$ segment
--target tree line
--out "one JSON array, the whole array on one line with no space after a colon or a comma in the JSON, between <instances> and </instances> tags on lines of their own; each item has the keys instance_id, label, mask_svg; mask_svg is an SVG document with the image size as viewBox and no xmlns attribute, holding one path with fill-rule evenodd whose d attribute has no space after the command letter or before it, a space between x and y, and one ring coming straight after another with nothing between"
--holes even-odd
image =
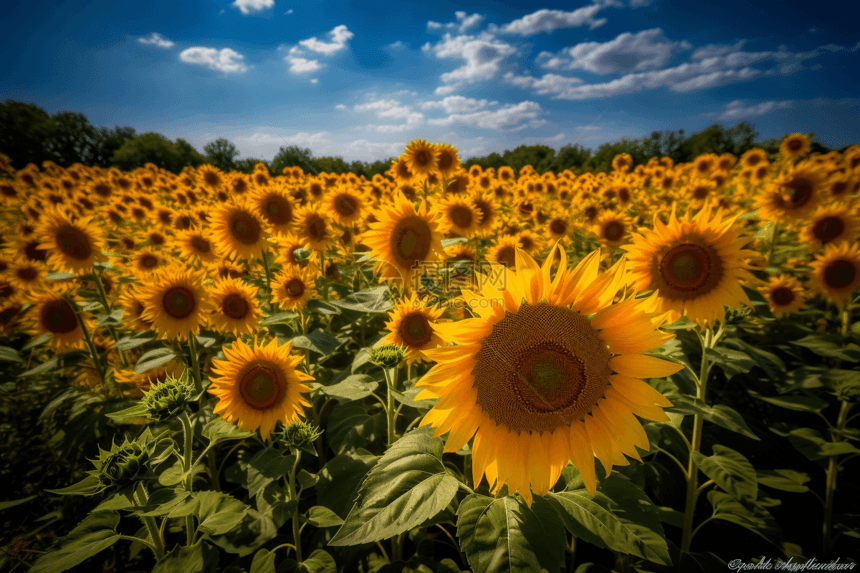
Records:
<instances>
[{"instance_id":1,"label":"tree line","mask_svg":"<svg viewBox=\"0 0 860 573\"><path fill-rule=\"evenodd\" d=\"M9 157L13 167L20 169L30 163L40 165L47 160L65 168L77 162L84 165L132 170L150 163L177 174L185 167L210 164L222 170L250 173L259 162L265 164L271 175L280 174L285 167L299 166L307 173L355 173L369 179L388 170L394 158L372 162L346 161L340 157L313 157L312 150L293 145L281 147L273 159L241 158L236 146L224 137L204 145L202 154L184 138L173 141L161 134L152 132L138 133L131 127L96 127L81 113L66 111L50 114L37 105L14 100L0 102L0 152ZM704 153L730 153L739 156L754 146L775 154L781 141L775 138L756 143L757 134L750 123L742 122L728 129L717 123L686 137L683 129L675 131L654 131L648 136L605 143L593 151L578 144L567 144L557 150L546 145L522 145L514 149L465 160L462 166L480 165L483 169L510 166L518 173L525 165L531 165L539 173L569 169L576 173L610 171L612 159L621 152L630 154L635 165L643 164L653 157L670 156L676 163L687 162ZM812 152L828 153L831 149L813 140Z\"/></svg>"}]
</instances>

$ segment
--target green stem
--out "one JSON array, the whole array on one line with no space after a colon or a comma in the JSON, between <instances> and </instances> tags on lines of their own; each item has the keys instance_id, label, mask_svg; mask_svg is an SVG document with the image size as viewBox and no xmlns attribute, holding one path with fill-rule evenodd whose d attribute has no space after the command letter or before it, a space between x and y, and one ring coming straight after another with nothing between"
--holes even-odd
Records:
<instances>
[{"instance_id":1,"label":"green stem","mask_svg":"<svg viewBox=\"0 0 860 573\"><path fill-rule=\"evenodd\" d=\"M188 475L192 466L193 448L193 441L194 437L193 430L193 423L188 414L186 409L178 416L183 426L184 441L183 462L184 486L186 491L191 492L193 488L193 475ZM195 541L195 535L194 524L192 514L185 517L186 533L186 538L187 546L193 545Z\"/></svg>"},{"instance_id":2,"label":"green stem","mask_svg":"<svg viewBox=\"0 0 860 573\"><path fill-rule=\"evenodd\" d=\"M164 556L164 543L154 518L150 516L143 516L141 517L147 529L152 540L153 548L157 561L161 560ZM133 497L138 506L145 506L148 500L145 488L141 483L134 493Z\"/></svg>"},{"instance_id":3,"label":"green stem","mask_svg":"<svg viewBox=\"0 0 860 573\"><path fill-rule=\"evenodd\" d=\"M296 554L296 559L300 564L303 560L299 524L299 511L297 507L292 516L292 530L294 539ZM295 500L298 504L299 497L296 491L295 482L295 478L301 455L301 451L295 447L294 452L296 458L289 474L289 481L290 501Z\"/></svg>"},{"instance_id":4,"label":"green stem","mask_svg":"<svg viewBox=\"0 0 860 573\"><path fill-rule=\"evenodd\" d=\"M262 254L262 260L264 268L266 279L266 292L267 302L269 305L271 311L271 271L268 263L267 256L268 249L263 249Z\"/></svg>"},{"instance_id":5,"label":"green stem","mask_svg":"<svg viewBox=\"0 0 860 573\"><path fill-rule=\"evenodd\" d=\"M850 303L847 303L842 311L841 316L842 321L841 334L843 339L847 339L849 330L850 322Z\"/></svg>"},{"instance_id":6,"label":"green stem","mask_svg":"<svg viewBox=\"0 0 860 573\"><path fill-rule=\"evenodd\" d=\"M94 345L90 334L87 328L85 321L81 315L82 311L78 311L72 301L66 298L67 303L75 310L76 317L82 330L87 347L100 378L103 384L107 384L107 379L104 367L99 357ZM109 389L113 390L114 384L111 384Z\"/></svg>"},{"instance_id":7,"label":"green stem","mask_svg":"<svg viewBox=\"0 0 860 573\"><path fill-rule=\"evenodd\" d=\"M193 333L189 333L189 350L191 361L195 388L195 392L198 394L202 392L202 381L198 358L198 351L196 341L196 335Z\"/></svg>"},{"instance_id":8,"label":"green stem","mask_svg":"<svg viewBox=\"0 0 860 573\"><path fill-rule=\"evenodd\" d=\"M325 251L324 249L320 252L321 264L322 286L322 297L324 301L328 301L328 286L325 266L326 262Z\"/></svg>"},{"instance_id":9,"label":"green stem","mask_svg":"<svg viewBox=\"0 0 860 573\"><path fill-rule=\"evenodd\" d=\"M100 301L107 315L110 315L111 310L108 302L106 293L101 278L101 274L98 270L94 272L96 286L101 299ZM123 367L127 367L128 364L122 350L117 345L117 351ZM109 326L107 327L115 342L119 343L119 338L113 326Z\"/></svg>"},{"instance_id":10,"label":"green stem","mask_svg":"<svg viewBox=\"0 0 860 573\"><path fill-rule=\"evenodd\" d=\"M778 238L779 228L779 224L775 223L774 225L772 239L769 247L767 259L767 266L770 267L772 262L773 255Z\"/></svg>"},{"instance_id":11,"label":"green stem","mask_svg":"<svg viewBox=\"0 0 860 573\"><path fill-rule=\"evenodd\" d=\"M384 370L387 387L387 402L386 406L387 424L387 445L390 446L396 441L396 412L394 406L394 397L393 390L396 390L397 378L397 367L389 369L385 368Z\"/></svg>"},{"instance_id":12,"label":"green stem","mask_svg":"<svg viewBox=\"0 0 860 573\"><path fill-rule=\"evenodd\" d=\"M830 456L826 473L826 484L824 506L822 555L826 555L829 551L831 543L833 512L839 466L837 456ZM833 434L833 442L838 442L842 441L842 433L844 432L848 413L852 407L848 402L842 401L840 411L837 419L836 430Z\"/></svg>"}]
</instances>

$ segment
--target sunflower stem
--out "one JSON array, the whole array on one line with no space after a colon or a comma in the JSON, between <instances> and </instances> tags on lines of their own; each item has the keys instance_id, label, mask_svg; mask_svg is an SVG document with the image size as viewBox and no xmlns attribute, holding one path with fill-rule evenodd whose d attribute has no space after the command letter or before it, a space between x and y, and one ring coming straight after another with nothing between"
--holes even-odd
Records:
<instances>
[{"instance_id":1,"label":"sunflower stem","mask_svg":"<svg viewBox=\"0 0 860 573\"><path fill-rule=\"evenodd\" d=\"M394 390L396 390L398 366L390 369L387 368L383 369L385 376L387 387L387 401L386 405L387 425L387 445L390 446L396 441L396 418L397 412L394 407Z\"/></svg>"},{"instance_id":2,"label":"sunflower stem","mask_svg":"<svg viewBox=\"0 0 860 573\"><path fill-rule=\"evenodd\" d=\"M97 270L94 272L95 280L95 284L100 297L100 301L107 315L110 315L111 312L106 293L101 277L101 273ZM127 367L128 364L122 350L117 345L117 351L123 367ZM119 343L119 338L113 326L108 325L107 328L115 342Z\"/></svg>"},{"instance_id":3,"label":"sunflower stem","mask_svg":"<svg viewBox=\"0 0 860 573\"><path fill-rule=\"evenodd\" d=\"M841 334L843 339L847 339L850 325L850 303L846 303L841 313Z\"/></svg>"},{"instance_id":4,"label":"sunflower stem","mask_svg":"<svg viewBox=\"0 0 860 573\"><path fill-rule=\"evenodd\" d=\"M769 247L767 259L767 266L770 267L772 262L773 255L778 238L779 228L779 224L775 223L774 225L772 239Z\"/></svg>"},{"instance_id":5,"label":"sunflower stem","mask_svg":"<svg viewBox=\"0 0 860 573\"><path fill-rule=\"evenodd\" d=\"M300 534L299 523L299 512L297 507L292 517L292 530L296 553L296 559L300 564L303 560ZM295 488L296 474L301 456L301 450L294 448L295 460L293 465L289 473L289 482L290 501L295 500L298 505L299 497Z\"/></svg>"},{"instance_id":6,"label":"sunflower stem","mask_svg":"<svg viewBox=\"0 0 860 573\"><path fill-rule=\"evenodd\" d=\"M193 430L193 423L185 409L178 417L183 427L184 440L183 461L184 487L186 491L190 493L193 488L193 475L188 475L192 466L193 448L193 441L194 437ZM192 514L185 517L186 539L187 546L193 545L195 541L195 535L194 524Z\"/></svg>"},{"instance_id":7,"label":"sunflower stem","mask_svg":"<svg viewBox=\"0 0 860 573\"><path fill-rule=\"evenodd\" d=\"M89 332L86 326L85 320L81 316L81 312L75 309L75 314L82 331L88 349L96 369L103 384L107 384L110 390L116 389L114 382L108 383L104 367L101 362ZM66 302L74 309L76 308L74 303L69 298L65 298Z\"/></svg>"},{"instance_id":8,"label":"sunflower stem","mask_svg":"<svg viewBox=\"0 0 860 573\"><path fill-rule=\"evenodd\" d=\"M831 456L828 462L828 466L826 472L826 484L824 504L822 551L822 555L826 555L829 551L831 546L833 511L839 467L837 456ZM835 431L832 432L832 441L837 442L842 441L842 435L847 424L848 416L851 406L847 401L842 401L840 411L837 420Z\"/></svg>"},{"instance_id":9,"label":"sunflower stem","mask_svg":"<svg viewBox=\"0 0 860 573\"><path fill-rule=\"evenodd\" d=\"M262 251L262 260L264 268L266 279L266 290L267 302L271 310L272 305L271 300L271 272L267 258L268 250L264 248Z\"/></svg>"},{"instance_id":10,"label":"sunflower stem","mask_svg":"<svg viewBox=\"0 0 860 573\"><path fill-rule=\"evenodd\" d=\"M325 248L320 251L321 265L321 278L323 279L322 284L322 290L321 294L324 301L328 301L328 287L326 275L326 271L325 267L326 263Z\"/></svg>"},{"instance_id":11,"label":"sunflower stem","mask_svg":"<svg viewBox=\"0 0 860 573\"><path fill-rule=\"evenodd\" d=\"M156 561L161 560L164 556L164 543L158 527L154 518L150 516L140 516L147 529L153 544ZM132 497L138 506L145 506L148 500L145 488L142 483L135 490Z\"/></svg>"},{"instance_id":12,"label":"sunflower stem","mask_svg":"<svg viewBox=\"0 0 860 573\"><path fill-rule=\"evenodd\" d=\"M189 333L189 350L195 387L195 391L198 395L203 391L202 382L198 358L198 351L196 341L196 335L193 333Z\"/></svg>"}]
</instances>

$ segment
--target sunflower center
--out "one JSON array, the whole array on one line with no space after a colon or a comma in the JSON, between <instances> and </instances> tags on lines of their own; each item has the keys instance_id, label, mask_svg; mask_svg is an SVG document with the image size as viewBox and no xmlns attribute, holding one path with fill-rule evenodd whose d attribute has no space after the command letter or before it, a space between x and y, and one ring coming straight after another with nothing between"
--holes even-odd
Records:
<instances>
[{"instance_id":1,"label":"sunflower center","mask_svg":"<svg viewBox=\"0 0 860 573\"><path fill-rule=\"evenodd\" d=\"M297 298L302 296L305 290L305 286L303 281L298 278L292 278L285 286L285 290L288 296L292 298Z\"/></svg>"},{"instance_id":2,"label":"sunflower center","mask_svg":"<svg viewBox=\"0 0 860 573\"><path fill-rule=\"evenodd\" d=\"M449 212L450 220L458 227L463 228L467 228L471 226L473 219L472 210L466 206L460 205L453 205Z\"/></svg>"},{"instance_id":3,"label":"sunflower center","mask_svg":"<svg viewBox=\"0 0 860 573\"><path fill-rule=\"evenodd\" d=\"M84 261L90 257L92 253L92 248L89 237L83 230L71 225L65 225L56 232L56 243L59 249L67 256L75 260Z\"/></svg>"},{"instance_id":4,"label":"sunflower center","mask_svg":"<svg viewBox=\"0 0 860 573\"><path fill-rule=\"evenodd\" d=\"M550 223L549 227L551 232L555 235L565 235L567 232L567 224L563 220L559 219L553 219Z\"/></svg>"},{"instance_id":5,"label":"sunflower center","mask_svg":"<svg viewBox=\"0 0 860 573\"><path fill-rule=\"evenodd\" d=\"M350 195L343 194L338 196L337 196L334 202L334 207L337 213L342 217L352 217L358 210L358 203L356 199Z\"/></svg>"},{"instance_id":6,"label":"sunflower center","mask_svg":"<svg viewBox=\"0 0 860 573\"><path fill-rule=\"evenodd\" d=\"M550 431L584 418L603 395L611 374L609 350L586 318L568 308L544 304L533 305L523 304L517 313L508 313L493 328L475 355L474 386L477 391L477 402L494 421L512 431Z\"/></svg>"},{"instance_id":7,"label":"sunflower center","mask_svg":"<svg viewBox=\"0 0 860 573\"><path fill-rule=\"evenodd\" d=\"M247 316L249 308L248 303L242 295L235 293L231 293L224 298L222 304L222 313L228 317L237 320L245 318Z\"/></svg>"},{"instance_id":8,"label":"sunflower center","mask_svg":"<svg viewBox=\"0 0 860 573\"><path fill-rule=\"evenodd\" d=\"M432 237L432 233L429 224L416 214L405 218L398 222L391 235L391 250L394 258L399 266L410 270L418 262L426 260L430 252Z\"/></svg>"},{"instance_id":9,"label":"sunflower center","mask_svg":"<svg viewBox=\"0 0 860 573\"><path fill-rule=\"evenodd\" d=\"M775 287L771 292L770 297L773 303L778 306L786 306L791 304L795 299L795 294L791 288L784 286Z\"/></svg>"},{"instance_id":10,"label":"sunflower center","mask_svg":"<svg viewBox=\"0 0 860 573\"><path fill-rule=\"evenodd\" d=\"M191 315L195 308L194 294L187 288L180 286L176 286L169 289L164 295L162 301L162 305L165 312L173 318L182 319Z\"/></svg>"},{"instance_id":11,"label":"sunflower center","mask_svg":"<svg viewBox=\"0 0 860 573\"><path fill-rule=\"evenodd\" d=\"M289 223L293 220L292 208L291 204L286 198L276 195L267 198L264 213L269 223L273 225L284 225Z\"/></svg>"},{"instance_id":12,"label":"sunflower center","mask_svg":"<svg viewBox=\"0 0 860 573\"><path fill-rule=\"evenodd\" d=\"M783 185L791 191L788 197L788 207L794 209L800 208L807 204L813 196L815 188L813 182L807 178L797 176Z\"/></svg>"},{"instance_id":13,"label":"sunflower center","mask_svg":"<svg viewBox=\"0 0 860 573\"><path fill-rule=\"evenodd\" d=\"M281 388L277 374L272 368L261 365L256 365L247 372L242 377L239 384L240 392L245 403L251 407L258 410L263 410L268 408L274 404L278 399Z\"/></svg>"},{"instance_id":14,"label":"sunflower center","mask_svg":"<svg viewBox=\"0 0 860 573\"><path fill-rule=\"evenodd\" d=\"M510 269L515 269L515 247L507 245L498 250L497 257L498 262L502 263Z\"/></svg>"},{"instance_id":15,"label":"sunflower center","mask_svg":"<svg viewBox=\"0 0 860 573\"><path fill-rule=\"evenodd\" d=\"M242 244L249 245L254 245L261 239L262 233L262 228L259 222L254 216L249 213L240 211L233 214L230 219L229 226L232 237Z\"/></svg>"},{"instance_id":16,"label":"sunflower center","mask_svg":"<svg viewBox=\"0 0 860 573\"><path fill-rule=\"evenodd\" d=\"M616 221L610 221L603 227L603 233L606 240L614 242L620 240L624 235L625 229L623 223Z\"/></svg>"},{"instance_id":17,"label":"sunflower center","mask_svg":"<svg viewBox=\"0 0 860 573\"><path fill-rule=\"evenodd\" d=\"M309 235L313 240L318 241L325 239L326 235L326 224L323 218L313 214L307 222L307 230Z\"/></svg>"},{"instance_id":18,"label":"sunflower center","mask_svg":"<svg viewBox=\"0 0 860 573\"><path fill-rule=\"evenodd\" d=\"M793 152L797 152L802 149L803 145L803 141L798 139L792 139L787 142L787 147Z\"/></svg>"},{"instance_id":19,"label":"sunflower center","mask_svg":"<svg viewBox=\"0 0 860 573\"><path fill-rule=\"evenodd\" d=\"M192 249L199 253L203 254L207 254L211 252L211 247L210 242L200 236L193 236L190 241L190 245Z\"/></svg>"},{"instance_id":20,"label":"sunflower center","mask_svg":"<svg viewBox=\"0 0 860 573\"><path fill-rule=\"evenodd\" d=\"M39 277L39 273L37 269L33 267L23 267L16 270L16 276L21 280L28 283L35 281Z\"/></svg>"},{"instance_id":21,"label":"sunflower center","mask_svg":"<svg viewBox=\"0 0 860 573\"><path fill-rule=\"evenodd\" d=\"M664 282L667 289L661 288L661 292L668 289L669 298L682 298L697 297L705 294L714 288L722 276L722 268L719 256L711 247L688 243L677 246L668 251L659 262L659 273ZM672 297L673 291L676 296Z\"/></svg>"},{"instance_id":22,"label":"sunflower center","mask_svg":"<svg viewBox=\"0 0 860 573\"><path fill-rule=\"evenodd\" d=\"M825 267L823 275L823 281L829 287L835 289L842 289L850 286L854 281L857 275L857 269L854 264L850 261L842 259L838 259L833 261Z\"/></svg>"},{"instance_id":23,"label":"sunflower center","mask_svg":"<svg viewBox=\"0 0 860 573\"><path fill-rule=\"evenodd\" d=\"M217 173L209 171L204 174L204 181L207 185L211 187L215 187L219 186L221 182L220 178Z\"/></svg>"},{"instance_id":24,"label":"sunflower center","mask_svg":"<svg viewBox=\"0 0 860 573\"><path fill-rule=\"evenodd\" d=\"M144 254L139 260L140 266L146 269L150 269L154 268L158 266L159 262L158 258L154 255L150 254Z\"/></svg>"},{"instance_id":25,"label":"sunflower center","mask_svg":"<svg viewBox=\"0 0 860 573\"><path fill-rule=\"evenodd\" d=\"M430 162L430 155L426 151L422 150L416 153L414 157L414 163L418 166L427 166Z\"/></svg>"},{"instance_id":26,"label":"sunflower center","mask_svg":"<svg viewBox=\"0 0 860 573\"><path fill-rule=\"evenodd\" d=\"M432 329L427 319L423 314L417 313L411 313L403 318L401 322L399 332L401 337L407 346L415 348L420 348L426 345L430 340L432 336Z\"/></svg>"},{"instance_id":27,"label":"sunflower center","mask_svg":"<svg viewBox=\"0 0 860 573\"><path fill-rule=\"evenodd\" d=\"M707 186L696 186L693 191L693 197L698 200L702 200L706 198L709 194L709 190Z\"/></svg>"},{"instance_id":28,"label":"sunflower center","mask_svg":"<svg viewBox=\"0 0 860 573\"><path fill-rule=\"evenodd\" d=\"M844 231L845 227L843 219L837 216L826 216L816 221L813 225L812 231L814 236L822 243L829 243L841 236Z\"/></svg>"},{"instance_id":29,"label":"sunflower center","mask_svg":"<svg viewBox=\"0 0 860 573\"><path fill-rule=\"evenodd\" d=\"M78 326L78 322L74 311L70 305L64 300L53 300L44 305L41 312L41 322L47 330L54 334L66 334L74 331Z\"/></svg>"}]
</instances>

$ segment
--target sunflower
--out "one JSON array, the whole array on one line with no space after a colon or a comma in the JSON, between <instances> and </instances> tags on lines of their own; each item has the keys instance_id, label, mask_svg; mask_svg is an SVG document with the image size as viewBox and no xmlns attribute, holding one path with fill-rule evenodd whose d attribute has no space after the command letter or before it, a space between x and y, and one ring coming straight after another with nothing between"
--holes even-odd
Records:
<instances>
[{"instance_id":1,"label":"sunflower","mask_svg":"<svg viewBox=\"0 0 860 573\"><path fill-rule=\"evenodd\" d=\"M599 252L592 253L573 270L568 269L565 251L557 246L542 268L522 250L516 251L516 273L501 269L506 274L505 291L487 283L481 293L463 293L473 301L478 317L435 326L438 333L457 344L423 352L437 363L416 385L425 388L415 399L440 398L420 424L434 426L436 436L448 433L444 452L457 452L473 437L473 479L477 485L485 475L494 495L506 484L509 492L519 491L530 506L533 494L546 495L570 460L576 465L590 494L595 495L597 481L594 460L595 454L609 476L613 465L628 465L627 456L640 460L637 448L647 452L650 443L637 417L667 422L668 418L661 408L672 404L640 378L663 377L677 372L683 366L642 354L673 337L655 330L661 321L653 316L654 299L625 298L620 304L610 304L624 280L625 263L622 258L610 271L599 276ZM559 270L551 277L551 260L559 257Z\"/></svg>"},{"instance_id":2,"label":"sunflower","mask_svg":"<svg viewBox=\"0 0 860 573\"><path fill-rule=\"evenodd\" d=\"M357 188L343 187L339 187L331 193L327 199L327 212L333 215L337 223L343 226L349 226L361 220L363 212L367 205L368 199Z\"/></svg>"},{"instance_id":3,"label":"sunflower","mask_svg":"<svg viewBox=\"0 0 860 573\"><path fill-rule=\"evenodd\" d=\"M299 208L296 214L296 231L297 235L303 242L303 246L309 249L323 252L327 249L329 242L335 240L334 230L331 225L326 215L321 209L310 206Z\"/></svg>"},{"instance_id":4,"label":"sunflower","mask_svg":"<svg viewBox=\"0 0 860 573\"><path fill-rule=\"evenodd\" d=\"M253 334L261 313L257 304L257 289L241 280L233 278L226 278L218 281L210 292L212 303L215 310L209 317L209 322L212 328L224 333L232 333L237 336L244 334Z\"/></svg>"},{"instance_id":5,"label":"sunflower","mask_svg":"<svg viewBox=\"0 0 860 573\"><path fill-rule=\"evenodd\" d=\"M374 269L385 281L401 280L406 290L412 287L414 279L424 273L423 264L439 262L444 252L441 243L443 233L447 230L441 216L434 210L429 210L425 201L417 210L412 202L399 194L391 204L376 211L378 222L370 224L363 243L371 249L370 255L376 262Z\"/></svg>"},{"instance_id":6,"label":"sunflower","mask_svg":"<svg viewBox=\"0 0 860 573\"><path fill-rule=\"evenodd\" d=\"M610 247L618 247L625 243L631 230L632 223L625 215L610 211L605 211L598 219L593 229L600 243Z\"/></svg>"},{"instance_id":7,"label":"sunflower","mask_svg":"<svg viewBox=\"0 0 860 573\"><path fill-rule=\"evenodd\" d=\"M143 291L140 285L127 285L120 297L120 303L124 311L123 316L123 321L127 327L136 332L144 332L153 329L153 323L143 318L146 308L144 301Z\"/></svg>"},{"instance_id":8,"label":"sunflower","mask_svg":"<svg viewBox=\"0 0 860 573\"><path fill-rule=\"evenodd\" d=\"M215 262L217 258L212 241L207 238L207 233L203 231L191 230L180 233L177 240L183 254L193 260L198 260L207 264Z\"/></svg>"},{"instance_id":9,"label":"sunflower","mask_svg":"<svg viewBox=\"0 0 860 573\"><path fill-rule=\"evenodd\" d=\"M785 173L773 181L767 186L767 190L758 197L755 207L759 212L760 218L782 223L795 222L808 217L820 203L824 182L824 176L818 168L806 162L792 167Z\"/></svg>"},{"instance_id":10,"label":"sunflower","mask_svg":"<svg viewBox=\"0 0 860 573\"><path fill-rule=\"evenodd\" d=\"M167 268L157 275L152 283L148 285L142 293L145 310L141 318L153 323L153 327L165 337L171 339L186 339L190 333L197 334L211 308L207 291L202 287L202 276L196 272L175 266Z\"/></svg>"},{"instance_id":11,"label":"sunflower","mask_svg":"<svg viewBox=\"0 0 860 573\"><path fill-rule=\"evenodd\" d=\"M860 217L843 207L837 206L819 207L812 219L802 228L798 237L807 244L810 252L816 251L826 244L834 244L844 241L853 241L858 235L858 229L860 229Z\"/></svg>"},{"instance_id":12,"label":"sunflower","mask_svg":"<svg viewBox=\"0 0 860 573\"><path fill-rule=\"evenodd\" d=\"M787 135L780 144L780 152L784 158L797 158L806 154L810 149L810 139L808 136L797 133L793 134Z\"/></svg>"},{"instance_id":13,"label":"sunflower","mask_svg":"<svg viewBox=\"0 0 860 573\"><path fill-rule=\"evenodd\" d=\"M164 257L155 251L147 249L142 249L135 252L130 262L133 272L138 275L150 275L164 268L168 263Z\"/></svg>"},{"instance_id":14,"label":"sunflower","mask_svg":"<svg viewBox=\"0 0 860 573\"><path fill-rule=\"evenodd\" d=\"M17 287L27 298L27 293L32 293L38 290L45 278L47 273L44 265L20 258L9 266L9 270L6 275L10 283Z\"/></svg>"},{"instance_id":15,"label":"sunflower","mask_svg":"<svg viewBox=\"0 0 860 573\"><path fill-rule=\"evenodd\" d=\"M622 153L615 156L612 161L612 168L614 171L623 172L621 173L628 171L632 167L633 161L632 156L627 153Z\"/></svg>"},{"instance_id":16,"label":"sunflower","mask_svg":"<svg viewBox=\"0 0 860 573\"><path fill-rule=\"evenodd\" d=\"M86 272L92 269L96 261L105 261L108 259L101 253L102 241L98 227L92 222L92 218L79 218L76 222L63 212L57 209L52 209L42 214L37 232L42 240L38 247L48 251L49 265L56 271Z\"/></svg>"},{"instance_id":17,"label":"sunflower","mask_svg":"<svg viewBox=\"0 0 860 573\"><path fill-rule=\"evenodd\" d=\"M272 279L272 302L279 303L286 310L304 309L309 299L317 297L312 269L308 268L303 269L292 265L286 267Z\"/></svg>"},{"instance_id":18,"label":"sunflower","mask_svg":"<svg viewBox=\"0 0 860 573\"><path fill-rule=\"evenodd\" d=\"M292 265L305 267L309 262L309 258L306 258L300 261L296 256L295 252L304 248L304 241L292 234L278 235L271 238L271 240L275 245L274 253L276 261L284 267Z\"/></svg>"},{"instance_id":19,"label":"sunflower","mask_svg":"<svg viewBox=\"0 0 860 573\"><path fill-rule=\"evenodd\" d=\"M402 155L393 161L392 165L386 173L388 175L398 184L406 184L412 182L416 176L408 167L405 157Z\"/></svg>"},{"instance_id":20,"label":"sunflower","mask_svg":"<svg viewBox=\"0 0 860 573\"><path fill-rule=\"evenodd\" d=\"M262 249L266 242L266 225L260 215L244 201L238 200L231 203L222 205L214 212L214 220L211 225L212 239L223 254L230 257L235 256L242 258L258 258L262 256Z\"/></svg>"},{"instance_id":21,"label":"sunflower","mask_svg":"<svg viewBox=\"0 0 860 573\"><path fill-rule=\"evenodd\" d=\"M475 234L479 227L481 222L481 212L475 204L473 199L466 197L460 197L453 195L438 203L438 209L444 215L450 229L450 232L456 235L467 238L472 238Z\"/></svg>"},{"instance_id":22,"label":"sunflower","mask_svg":"<svg viewBox=\"0 0 860 573\"><path fill-rule=\"evenodd\" d=\"M441 176L446 178L451 176L460 168L461 164L457 148L449 144L443 143L435 144L437 155L437 171Z\"/></svg>"},{"instance_id":23,"label":"sunflower","mask_svg":"<svg viewBox=\"0 0 860 573\"><path fill-rule=\"evenodd\" d=\"M301 394L310 392L310 388L302 383L315 378L296 369L303 359L302 355L291 355L292 341L280 346L277 339L273 339L267 346L256 344L252 347L238 340L233 343L231 349L225 346L223 350L226 360L213 360L212 372L219 377L213 379L208 392L220 399L213 410L229 422L235 422L242 431L255 431L259 428L262 439L266 441L279 420L286 425L298 420L303 414L304 408L310 405Z\"/></svg>"},{"instance_id":24,"label":"sunflower","mask_svg":"<svg viewBox=\"0 0 860 573\"><path fill-rule=\"evenodd\" d=\"M256 207L258 215L265 219L274 234L285 234L295 221L295 209L288 190L283 188L267 186L260 188L251 195L250 202Z\"/></svg>"},{"instance_id":25,"label":"sunflower","mask_svg":"<svg viewBox=\"0 0 860 573\"><path fill-rule=\"evenodd\" d=\"M438 164L439 152L438 148L422 138L410 142L402 156L409 170L417 176L425 176L438 170Z\"/></svg>"},{"instance_id":26,"label":"sunflower","mask_svg":"<svg viewBox=\"0 0 860 573\"><path fill-rule=\"evenodd\" d=\"M487 193L477 192L472 195L472 200L476 208L480 215L480 222L477 230L477 234L482 235L488 234L496 221L497 215L497 207L492 193L486 192Z\"/></svg>"},{"instance_id":27,"label":"sunflower","mask_svg":"<svg viewBox=\"0 0 860 573\"><path fill-rule=\"evenodd\" d=\"M394 346L403 347L406 351L406 364L425 361L422 351L440 346L444 346L447 342L434 330L434 326L443 313L442 309L428 304L426 300L418 299L414 291L410 296L400 301L388 315L390 320L384 326L389 332L378 344L382 346Z\"/></svg>"},{"instance_id":28,"label":"sunflower","mask_svg":"<svg viewBox=\"0 0 860 573\"><path fill-rule=\"evenodd\" d=\"M516 250L519 245L519 239L515 236L503 236L497 242L494 247L490 249L486 256L486 261L500 263L508 268L513 269L515 265L515 256Z\"/></svg>"},{"instance_id":29,"label":"sunflower","mask_svg":"<svg viewBox=\"0 0 860 573\"><path fill-rule=\"evenodd\" d=\"M35 310L32 314L35 322L31 328L35 338L47 334L52 334L50 343L59 352L83 348L85 343L85 336L73 303L57 291L47 289L34 299ZM80 315L80 319L85 321L88 330L92 332L92 325L84 315Z\"/></svg>"},{"instance_id":30,"label":"sunflower","mask_svg":"<svg viewBox=\"0 0 860 573\"><path fill-rule=\"evenodd\" d=\"M809 265L813 268L812 281L815 288L828 300L834 303L842 310L850 301L852 293L860 284L860 243L852 243L844 242L837 245L830 244L825 247L824 253L816 256L815 261Z\"/></svg>"},{"instance_id":31,"label":"sunflower","mask_svg":"<svg viewBox=\"0 0 860 573\"><path fill-rule=\"evenodd\" d=\"M747 270L752 267L743 259L760 257L757 252L743 249L754 239L739 235L734 225L738 216L723 219L723 212L719 208L712 216L712 207L705 207L691 218L689 210L681 219L676 218L674 208L667 227L655 214L654 229L633 235L632 243L621 247L628 252L632 280L636 283L638 291L658 290L658 305L661 312L668 311L673 322L685 314L691 321L713 325L718 321L725 321L724 306L752 305L739 283L740 278L755 282L755 277Z\"/></svg>"},{"instance_id":32,"label":"sunflower","mask_svg":"<svg viewBox=\"0 0 860 573\"><path fill-rule=\"evenodd\" d=\"M526 229L520 231L515 235L518 240L518 246L528 253L533 255L541 250L543 246L543 240L541 236L527 229Z\"/></svg>"},{"instance_id":33,"label":"sunflower","mask_svg":"<svg viewBox=\"0 0 860 573\"><path fill-rule=\"evenodd\" d=\"M767 153L762 149L756 147L745 152L740 159L742 166L749 169L753 169L759 165L759 164L767 161Z\"/></svg>"},{"instance_id":34,"label":"sunflower","mask_svg":"<svg viewBox=\"0 0 860 573\"><path fill-rule=\"evenodd\" d=\"M770 277L768 284L763 286L760 291L767 301L771 311L777 318L796 312L803 306L805 297L803 287L797 279L791 276L783 274L777 277Z\"/></svg>"}]
</instances>

